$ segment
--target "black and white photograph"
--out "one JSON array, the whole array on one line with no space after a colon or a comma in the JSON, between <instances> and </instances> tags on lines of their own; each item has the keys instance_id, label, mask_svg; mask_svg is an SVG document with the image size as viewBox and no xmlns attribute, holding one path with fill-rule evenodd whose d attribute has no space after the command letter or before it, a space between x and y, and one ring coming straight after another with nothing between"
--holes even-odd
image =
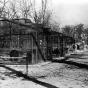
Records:
<instances>
[{"instance_id":1,"label":"black and white photograph","mask_svg":"<svg viewBox=\"0 0 88 88\"><path fill-rule=\"evenodd\" d=\"M88 0L0 0L0 88L88 88Z\"/></svg>"}]
</instances>

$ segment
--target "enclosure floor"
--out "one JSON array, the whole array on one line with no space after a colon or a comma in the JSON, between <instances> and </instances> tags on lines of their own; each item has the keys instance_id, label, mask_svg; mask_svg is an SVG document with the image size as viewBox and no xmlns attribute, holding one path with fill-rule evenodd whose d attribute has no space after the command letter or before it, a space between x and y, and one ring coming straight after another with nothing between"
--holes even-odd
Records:
<instances>
[{"instance_id":1,"label":"enclosure floor","mask_svg":"<svg viewBox=\"0 0 88 88\"><path fill-rule=\"evenodd\" d=\"M0 88L17 88L15 87L20 88L88 88L88 52L78 52L76 53L71 55L68 59L64 60L59 60L59 58L51 62L46 62L38 64L33 65L29 65L28 70L28 74L29 75L25 76L26 72L26 66L24 65L8 65L2 66L1 64L0 69ZM17 74L21 72L21 76L17 75Z\"/></svg>"}]
</instances>

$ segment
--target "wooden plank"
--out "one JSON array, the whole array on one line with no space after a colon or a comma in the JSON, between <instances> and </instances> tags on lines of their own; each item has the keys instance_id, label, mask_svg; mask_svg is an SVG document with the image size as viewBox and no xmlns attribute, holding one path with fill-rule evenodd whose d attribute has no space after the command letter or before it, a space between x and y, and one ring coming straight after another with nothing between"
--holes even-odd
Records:
<instances>
[{"instance_id":1,"label":"wooden plank","mask_svg":"<svg viewBox=\"0 0 88 88\"><path fill-rule=\"evenodd\" d=\"M21 59L26 57L27 56L21 57L5 57L1 56L0 58L5 59Z\"/></svg>"}]
</instances>

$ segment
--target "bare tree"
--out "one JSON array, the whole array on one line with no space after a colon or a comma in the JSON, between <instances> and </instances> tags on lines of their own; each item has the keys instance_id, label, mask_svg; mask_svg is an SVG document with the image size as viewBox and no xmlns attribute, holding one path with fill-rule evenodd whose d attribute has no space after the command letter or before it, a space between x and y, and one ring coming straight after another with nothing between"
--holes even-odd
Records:
<instances>
[{"instance_id":1,"label":"bare tree","mask_svg":"<svg viewBox=\"0 0 88 88\"><path fill-rule=\"evenodd\" d=\"M33 13L34 22L38 24L42 24L43 27L50 27L50 20L52 12L47 8L48 1L46 0L42 0L41 3L41 9L40 9L37 11L35 7L36 2L34 0L35 5L34 3L34 15Z\"/></svg>"},{"instance_id":2,"label":"bare tree","mask_svg":"<svg viewBox=\"0 0 88 88\"><path fill-rule=\"evenodd\" d=\"M16 7L15 0L13 1L7 1L7 2L4 0L3 4L3 8L1 16L2 14L1 18L2 16L2 18L13 19L17 17L17 9L16 11L17 8Z\"/></svg>"},{"instance_id":3,"label":"bare tree","mask_svg":"<svg viewBox=\"0 0 88 88\"><path fill-rule=\"evenodd\" d=\"M74 31L75 33L74 26L66 25L66 26L62 28L62 33L68 36L73 37L74 37Z\"/></svg>"},{"instance_id":4,"label":"bare tree","mask_svg":"<svg viewBox=\"0 0 88 88\"><path fill-rule=\"evenodd\" d=\"M75 26L76 28L77 41L78 41L82 40L82 36L81 36L83 32L84 28L84 24L79 24Z\"/></svg>"},{"instance_id":5,"label":"bare tree","mask_svg":"<svg viewBox=\"0 0 88 88\"><path fill-rule=\"evenodd\" d=\"M3 12L3 17L9 19L13 19L20 18L29 19L33 21L34 23L39 24L43 24L41 25L45 26L49 27L50 26L51 12L48 8L47 10L47 6L48 0L42 0L41 3L41 7L38 11L35 6L36 5L36 1L34 0L22 0L19 2L20 1L17 2L16 0L12 0L10 1L9 2L9 6L6 7L5 5L4 7L5 3L4 2L3 8L5 7L4 11Z\"/></svg>"},{"instance_id":6,"label":"bare tree","mask_svg":"<svg viewBox=\"0 0 88 88\"><path fill-rule=\"evenodd\" d=\"M8 2L9 1L3 0L5 1L0 1L0 18L4 17L5 15L5 7Z\"/></svg>"},{"instance_id":7,"label":"bare tree","mask_svg":"<svg viewBox=\"0 0 88 88\"><path fill-rule=\"evenodd\" d=\"M52 30L57 32L61 32L60 27L60 23L58 23L54 21L55 22L50 23L50 26Z\"/></svg>"},{"instance_id":8,"label":"bare tree","mask_svg":"<svg viewBox=\"0 0 88 88\"><path fill-rule=\"evenodd\" d=\"M22 18L28 19L29 17L29 20L32 16L32 8L33 4L31 0L21 0L20 3L20 13L22 14Z\"/></svg>"}]
</instances>

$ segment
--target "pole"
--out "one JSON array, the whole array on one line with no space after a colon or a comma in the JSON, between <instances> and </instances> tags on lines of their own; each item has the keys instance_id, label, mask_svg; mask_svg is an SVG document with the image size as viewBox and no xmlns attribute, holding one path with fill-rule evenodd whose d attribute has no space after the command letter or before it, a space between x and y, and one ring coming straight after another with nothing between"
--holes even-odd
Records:
<instances>
[{"instance_id":1,"label":"pole","mask_svg":"<svg viewBox=\"0 0 88 88\"><path fill-rule=\"evenodd\" d=\"M26 58L26 73L28 76L28 55Z\"/></svg>"},{"instance_id":2,"label":"pole","mask_svg":"<svg viewBox=\"0 0 88 88\"><path fill-rule=\"evenodd\" d=\"M38 61L37 54L37 45L36 48L36 63ZM36 42L37 40L37 34L38 34L36 30Z\"/></svg>"},{"instance_id":3,"label":"pole","mask_svg":"<svg viewBox=\"0 0 88 88\"><path fill-rule=\"evenodd\" d=\"M33 55L33 39L31 35L31 43L32 55L32 63L34 63L34 61L33 58L34 60Z\"/></svg>"}]
</instances>

